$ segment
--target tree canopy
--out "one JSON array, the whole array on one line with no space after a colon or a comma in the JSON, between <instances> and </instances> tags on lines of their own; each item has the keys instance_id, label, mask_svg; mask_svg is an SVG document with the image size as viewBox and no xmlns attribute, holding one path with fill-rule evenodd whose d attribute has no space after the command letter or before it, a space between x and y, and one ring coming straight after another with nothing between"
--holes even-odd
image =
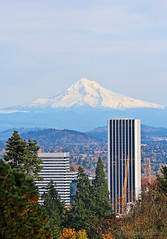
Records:
<instances>
[{"instance_id":1,"label":"tree canopy","mask_svg":"<svg viewBox=\"0 0 167 239\"><path fill-rule=\"evenodd\" d=\"M43 195L42 197L43 201L44 199L43 206L48 216L49 220L49 224L52 234L53 239L55 239L59 238L64 225L65 220L65 216L66 210L64 202L61 201L60 197L56 188L56 184L53 183L53 181L50 181L47 186L46 191Z\"/></svg>"},{"instance_id":2,"label":"tree canopy","mask_svg":"<svg viewBox=\"0 0 167 239\"><path fill-rule=\"evenodd\" d=\"M161 170L162 175L161 178L158 174L157 177L157 181L159 188L160 191L161 189L161 192L167 193L167 167L162 167Z\"/></svg>"},{"instance_id":3,"label":"tree canopy","mask_svg":"<svg viewBox=\"0 0 167 239\"><path fill-rule=\"evenodd\" d=\"M76 229L76 230L87 229L89 220L93 217L93 213L91 210L91 197L90 190L91 190L90 186L90 182L87 175L85 173L83 168L81 167L79 167L78 172L77 187L77 191L73 201L75 201L72 207L72 208L68 214L68 226L70 226Z\"/></svg>"},{"instance_id":4,"label":"tree canopy","mask_svg":"<svg viewBox=\"0 0 167 239\"><path fill-rule=\"evenodd\" d=\"M29 138L28 143L20 137L18 131L14 131L13 135L7 140L6 149L6 153L4 157L5 161L6 161L10 164L12 168L17 168L28 175L39 179L38 173L39 173L42 168L39 164L43 161L38 157L38 151L40 147L38 146L36 141L34 139L32 142Z\"/></svg>"},{"instance_id":5,"label":"tree canopy","mask_svg":"<svg viewBox=\"0 0 167 239\"><path fill-rule=\"evenodd\" d=\"M0 162L0 229L1 227L0 234L0 238L7 239L13 238L17 239L24 238L51 238L51 236L48 224L46 215L41 205L38 204L38 192L37 188L34 184L33 179L27 176L17 168L12 169L9 165L5 164L1 159Z\"/></svg>"},{"instance_id":6,"label":"tree canopy","mask_svg":"<svg viewBox=\"0 0 167 239\"><path fill-rule=\"evenodd\" d=\"M96 216L100 218L103 217L108 216L112 216L113 214L112 207L111 209L111 204L109 198L109 193L107 183L105 177L104 169L101 158L99 156L99 158L96 169L96 174L95 179L92 184L92 203L93 209L95 212Z\"/></svg>"},{"instance_id":7,"label":"tree canopy","mask_svg":"<svg viewBox=\"0 0 167 239\"><path fill-rule=\"evenodd\" d=\"M110 225L110 219L113 218L113 214L109 199L109 194L103 166L101 158L99 158L96 170L96 174L95 179L91 184L88 177L85 173L83 168L81 166L78 170L77 190L74 199L75 202L72 206L72 208L68 214L68 225L76 230L86 229L88 234L89 238L102 238L102 234L106 231L106 227Z\"/></svg>"}]
</instances>

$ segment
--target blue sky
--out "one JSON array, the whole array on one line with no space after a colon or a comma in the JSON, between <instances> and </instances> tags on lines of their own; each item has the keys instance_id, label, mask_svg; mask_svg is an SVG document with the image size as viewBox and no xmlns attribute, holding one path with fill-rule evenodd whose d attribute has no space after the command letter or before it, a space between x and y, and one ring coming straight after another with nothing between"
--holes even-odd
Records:
<instances>
[{"instance_id":1,"label":"blue sky","mask_svg":"<svg viewBox=\"0 0 167 239\"><path fill-rule=\"evenodd\" d=\"M1 85L0 104L0 108L21 104L40 97L51 97L59 93L70 86L75 82L84 77L90 80L97 82L106 88L115 92L135 98L161 104L167 106L167 5L167 1L157 0L70 0L0 0L0 81Z\"/></svg>"}]
</instances>

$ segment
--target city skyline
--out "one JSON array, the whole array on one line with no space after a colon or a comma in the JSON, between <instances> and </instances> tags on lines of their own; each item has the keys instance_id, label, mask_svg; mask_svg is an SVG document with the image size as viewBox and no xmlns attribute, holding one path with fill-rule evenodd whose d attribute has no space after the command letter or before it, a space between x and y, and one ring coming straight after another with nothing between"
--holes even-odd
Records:
<instances>
[{"instance_id":1,"label":"city skyline","mask_svg":"<svg viewBox=\"0 0 167 239\"><path fill-rule=\"evenodd\" d=\"M10 1L0 2L0 25L1 29L0 48L1 52L0 63L0 79L1 85L0 108L3 108L21 104L39 98L51 97L61 92L80 79L84 77L91 81L96 81L104 87L112 91L134 98L164 105L166 106L166 90L167 85L166 76L166 55L167 51L166 42L167 38L166 31L166 18L167 3L164 1L134 1L130 0L126 1L110 1L106 0L90 1L48 1L44 0L40 1L24 1L18 0Z\"/></svg>"}]
</instances>

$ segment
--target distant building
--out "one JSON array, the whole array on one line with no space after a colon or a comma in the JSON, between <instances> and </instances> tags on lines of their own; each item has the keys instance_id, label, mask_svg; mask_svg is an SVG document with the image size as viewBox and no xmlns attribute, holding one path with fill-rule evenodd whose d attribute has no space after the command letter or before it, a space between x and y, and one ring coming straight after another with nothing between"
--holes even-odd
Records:
<instances>
[{"instance_id":1,"label":"distant building","mask_svg":"<svg viewBox=\"0 0 167 239\"><path fill-rule=\"evenodd\" d=\"M42 202L41 197L42 194L46 191L45 188L50 181L51 179L55 184L56 182L56 188L61 198L65 203L66 205L71 203L70 202L70 183L77 178L77 173L75 172L70 172L69 157L69 153L39 153L38 155L43 161L41 165L44 168L40 171L39 175L43 178L43 181L36 181L36 185L38 186L39 190L40 198L39 202Z\"/></svg>"},{"instance_id":2,"label":"distant building","mask_svg":"<svg viewBox=\"0 0 167 239\"><path fill-rule=\"evenodd\" d=\"M110 194L111 201L113 210L119 214L123 214L127 208L127 204L135 202L138 198L141 192L141 141L140 124L140 120L130 119L114 119L112 120L108 120L108 187Z\"/></svg>"}]
</instances>

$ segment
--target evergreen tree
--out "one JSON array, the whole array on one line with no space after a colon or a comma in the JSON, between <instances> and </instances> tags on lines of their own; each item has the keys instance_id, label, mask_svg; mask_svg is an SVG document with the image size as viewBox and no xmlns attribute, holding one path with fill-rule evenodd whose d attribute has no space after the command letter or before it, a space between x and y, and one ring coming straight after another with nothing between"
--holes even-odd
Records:
<instances>
[{"instance_id":1,"label":"evergreen tree","mask_svg":"<svg viewBox=\"0 0 167 239\"><path fill-rule=\"evenodd\" d=\"M79 167L78 171L77 190L75 198L74 196L74 201L75 201L71 210L68 214L68 226L77 230L86 229L88 228L89 221L92 219L94 214L93 213L91 207L91 202L90 187L90 183L88 177L85 173L83 168L81 167Z\"/></svg>"},{"instance_id":2,"label":"evergreen tree","mask_svg":"<svg viewBox=\"0 0 167 239\"><path fill-rule=\"evenodd\" d=\"M49 223L53 238L56 239L60 237L60 234L62 230L65 219L65 213L66 211L64 202L62 202L58 193L56 189L56 185L53 184L53 181L50 181L47 186L46 191L43 195L42 197L44 201L44 203L43 205L45 209L49 219Z\"/></svg>"},{"instance_id":3,"label":"evergreen tree","mask_svg":"<svg viewBox=\"0 0 167 239\"><path fill-rule=\"evenodd\" d=\"M107 183L105 177L104 168L100 156L97 164L96 173L95 179L92 184L92 206L95 213L97 217L101 218L102 217L109 216L109 217L113 215L113 214L109 198L109 193Z\"/></svg>"},{"instance_id":4,"label":"evergreen tree","mask_svg":"<svg viewBox=\"0 0 167 239\"><path fill-rule=\"evenodd\" d=\"M91 201L92 205L92 209L95 215L95 217L90 222L89 228L87 232L88 232L89 238L95 239L95 238L99 239L104 237L102 235L107 233L109 228L111 225L114 218L114 214L113 214L109 198L109 193L106 180L105 179L105 175L103 166L101 158L99 158L96 169L96 174L95 179L92 183L91 190L91 196L92 200Z\"/></svg>"},{"instance_id":5,"label":"evergreen tree","mask_svg":"<svg viewBox=\"0 0 167 239\"><path fill-rule=\"evenodd\" d=\"M1 227L0 234L0 238L6 239L10 239L15 238L15 239L26 238L51 238L51 234L50 234L46 215L41 205L38 204L38 191L36 186L35 186L32 178L28 177L22 172L18 168L11 169L10 165L6 164L0 159L0 229Z\"/></svg>"},{"instance_id":6,"label":"evergreen tree","mask_svg":"<svg viewBox=\"0 0 167 239\"><path fill-rule=\"evenodd\" d=\"M29 139L26 147L25 154L25 159L24 167L23 167L26 173L29 174L33 175L33 177L40 179L38 175L42 168L40 165L42 161L38 156L38 150L41 148L37 145L37 141L35 140L31 141L33 140Z\"/></svg>"},{"instance_id":7,"label":"evergreen tree","mask_svg":"<svg viewBox=\"0 0 167 239\"><path fill-rule=\"evenodd\" d=\"M157 177L157 181L159 189L161 192L167 193L167 167L162 167L161 170L162 175L161 178L158 174Z\"/></svg>"},{"instance_id":8,"label":"evergreen tree","mask_svg":"<svg viewBox=\"0 0 167 239\"><path fill-rule=\"evenodd\" d=\"M4 159L10 164L12 168L17 168L21 170L23 172L35 178L39 178L38 174L42 168L39 164L43 161L39 158L38 157L38 151L40 147L36 145L38 144L37 143L34 139L32 142L29 138L28 143L24 140L22 140L22 139L18 133L18 131L14 131L13 135L7 140L6 151L6 153Z\"/></svg>"},{"instance_id":9,"label":"evergreen tree","mask_svg":"<svg viewBox=\"0 0 167 239\"><path fill-rule=\"evenodd\" d=\"M14 168L18 167L18 166L23 164L24 160L24 153L26 148L26 144L22 139L18 133L18 131L14 131L13 135L7 140L6 149L6 153L4 157L5 160L10 164L12 168Z\"/></svg>"}]
</instances>

